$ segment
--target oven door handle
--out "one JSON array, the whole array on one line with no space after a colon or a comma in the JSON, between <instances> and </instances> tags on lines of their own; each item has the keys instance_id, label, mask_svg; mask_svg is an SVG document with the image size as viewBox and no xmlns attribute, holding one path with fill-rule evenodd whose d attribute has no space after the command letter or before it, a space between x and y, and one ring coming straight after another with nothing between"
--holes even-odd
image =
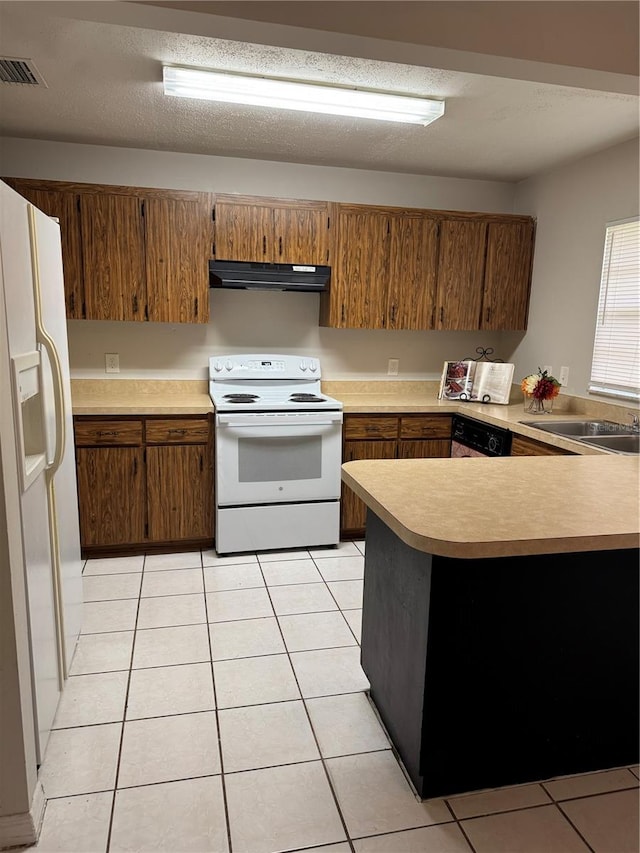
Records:
<instances>
[{"instance_id":1,"label":"oven door handle","mask_svg":"<svg viewBox=\"0 0 640 853\"><path fill-rule=\"evenodd\" d=\"M274 416L266 415L251 416L244 419L235 415L217 415L217 424L221 427L253 427L257 428L266 427L274 427L317 426L331 426L338 423L342 423L343 419L342 412L320 416L298 417L285 418L281 415Z\"/></svg>"}]
</instances>

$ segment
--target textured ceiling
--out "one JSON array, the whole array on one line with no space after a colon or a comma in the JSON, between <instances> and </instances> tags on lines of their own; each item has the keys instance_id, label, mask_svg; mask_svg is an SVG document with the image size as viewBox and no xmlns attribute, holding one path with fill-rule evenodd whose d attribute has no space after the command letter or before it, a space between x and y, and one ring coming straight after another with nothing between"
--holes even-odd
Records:
<instances>
[{"instance_id":1,"label":"textured ceiling","mask_svg":"<svg viewBox=\"0 0 640 853\"><path fill-rule=\"evenodd\" d=\"M631 138L638 133L638 98L631 95L413 65L197 35L189 28L160 28L153 8L137 7L149 17L149 27L81 19L73 14L93 5L80 2L65 5L65 17L57 15L58 3L0 3L0 49L3 55L33 59L47 83L47 88L0 85L0 133L9 136L262 159L412 173L516 181L573 158ZM162 95L162 62L264 73L436 96L446 98L445 116L427 128L219 104ZM208 16L195 14L192 21Z\"/></svg>"}]
</instances>

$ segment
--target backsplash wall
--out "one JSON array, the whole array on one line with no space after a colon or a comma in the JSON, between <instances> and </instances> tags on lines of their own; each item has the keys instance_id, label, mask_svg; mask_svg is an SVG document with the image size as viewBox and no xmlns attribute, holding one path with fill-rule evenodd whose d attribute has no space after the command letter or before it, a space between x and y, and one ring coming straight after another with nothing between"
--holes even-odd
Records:
<instances>
[{"instance_id":1,"label":"backsplash wall","mask_svg":"<svg viewBox=\"0 0 640 853\"><path fill-rule=\"evenodd\" d=\"M318 327L319 295L311 294L221 291L210 292L211 321L206 325L69 321L69 342L72 376L76 378L105 378L104 353L120 353L120 378L205 378L208 356L229 352L303 353L320 358L325 379L378 379L387 375L387 359L400 359L399 379L434 379L440 376L443 360L474 355L477 346L493 347L497 355L508 360L525 333L427 332L329 329ZM509 183L411 175L186 154L28 140L0 139L0 158L4 175L59 180L342 201L442 209L513 213L515 185Z\"/></svg>"}]
</instances>

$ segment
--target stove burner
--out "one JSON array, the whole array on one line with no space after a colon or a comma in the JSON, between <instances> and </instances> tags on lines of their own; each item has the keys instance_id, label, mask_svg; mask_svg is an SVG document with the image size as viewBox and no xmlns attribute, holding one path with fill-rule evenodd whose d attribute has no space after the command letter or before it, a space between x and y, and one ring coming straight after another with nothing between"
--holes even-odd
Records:
<instances>
[{"instance_id":1,"label":"stove burner","mask_svg":"<svg viewBox=\"0 0 640 853\"><path fill-rule=\"evenodd\" d=\"M293 393L289 398L291 402L323 402L324 398L312 393Z\"/></svg>"},{"instance_id":2,"label":"stove burner","mask_svg":"<svg viewBox=\"0 0 640 853\"><path fill-rule=\"evenodd\" d=\"M259 396L252 394L236 393L234 394L230 394L224 395L223 399L227 400L232 403L253 403L254 401L259 399Z\"/></svg>"}]
</instances>

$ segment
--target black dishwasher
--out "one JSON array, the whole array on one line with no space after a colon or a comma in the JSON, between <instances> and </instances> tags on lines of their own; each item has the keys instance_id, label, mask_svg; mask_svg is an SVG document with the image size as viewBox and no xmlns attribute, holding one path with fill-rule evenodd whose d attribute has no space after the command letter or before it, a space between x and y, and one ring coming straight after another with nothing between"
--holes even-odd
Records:
<instances>
[{"instance_id":1,"label":"black dishwasher","mask_svg":"<svg viewBox=\"0 0 640 853\"><path fill-rule=\"evenodd\" d=\"M495 426L460 415L454 415L452 419L452 427L451 458L480 457L492 457L509 456L511 448L511 432L507 429Z\"/></svg>"}]
</instances>

